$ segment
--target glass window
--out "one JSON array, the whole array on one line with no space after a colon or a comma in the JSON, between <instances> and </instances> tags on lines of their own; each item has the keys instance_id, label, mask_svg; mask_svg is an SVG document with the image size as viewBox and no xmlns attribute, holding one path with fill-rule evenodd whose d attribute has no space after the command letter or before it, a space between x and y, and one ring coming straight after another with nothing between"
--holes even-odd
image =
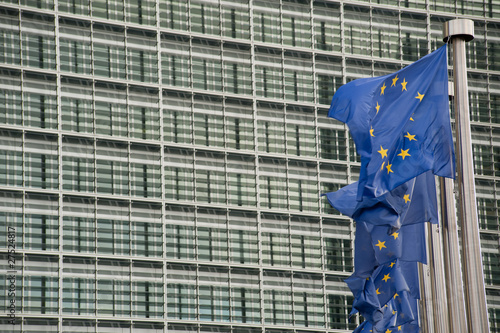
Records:
<instances>
[{"instance_id":1,"label":"glass window","mask_svg":"<svg viewBox=\"0 0 500 333\"><path fill-rule=\"evenodd\" d=\"M158 57L156 35L155 33L128 29L127 32L127 63L128 79L130 80L151 83L158 83Z\"/></svg>"},{"instance_id":2,"label":"glass window","mask_svg":"<svg viewBox=\"0 0 500 333\"><path fill-rule=\"evenodd\" d=\"M34 14L27 12L23 12L21 24L22 56L22 61L24 66L56 70L56 54L54 18L51 16L46 16Z\"/></svg>"},{"instance_id":3,"label":"glass window","mask_svg":"<svg viewBox=\"0 0 500 333\"><path fill-rule=\"evenodd\" d=\"M114 201L100 200L97 204L97 228L96 232L97 236L97 252L103 254L126 255L130 255L130 221L129 204L124 201Z\"/></svg>"},{"instance_id":4,"label":"glass window","mask_svg":"<svg viewBox=\"0 0 500 333\"><path fill-rule=\"evenodd\" d=\"M259 270L232 269L230 272L231 280L231 321L241 323L251 323L260 324L261 321L260 316L261 307L260 302L259 277Z\"/></svg>"},{"instance_id":5,"label":"glass window","mask_svg":"<svg viewBox=\"0 0 500 333\"><path fill-rule=\"evenodd\" d=\"M294 274L293 279L293 306L295 325L307 327L325 327L325 320L324 297L322 292L323 288L322 275L300 274Z\"/></svg>"},{"instance_id":6,"label":"glass window","mask_svg":"<svg viewBox=\"0 0 500 333\"><path fill-rule=\"evenodd\" d=\"M27 73L24 74L23 89L23 109L24 125L41 128L57 129L58 125L58 114L56 90L56 78L48 75L42 75Z\"/></svg>"},{"instance_id":7,"label":"glass window","mask_svg":"<svg viewBox=\"0 0 500 333\"><path fill-rule=\"evenodd\" d=\"M61 19L59 23L59 34L60 68L62 71L66 71L74 73L89 74L92 74L91 28L88 22L65 19Z\"/></svg>"},{"instance_id":8,"label":"glass window","mask_svg":"<svg viewBox=\"0 0 500 333\"><path fill-rule=\"evenodd\" d=\"M401 30L402 56L403 60L411 61L415 61L428 54L427 23L427 17L426 15L411 13L401 13Z\"/></svg>"},{"instance_id":9,"label":"glass window","mask_svg":"<svg viewBox=\"0 0 500 333\"><path fill-rule=\"evenodd\" d=\"M192 320L198 319L198 301L197 278L196 266L184 265L168 264L167 269L167 315L169 319ZM188 331L182 331L186 333Z\"/></svg>"},{"instance_id":10,"label":"glass window","mask_svg":"<svg viewBox=\"0 0 500 333\"><path fill-rule=\"evenodd\" d=\"M22 104L21 81L20 72L3 69L0 72L0 122L3 124L22 125Z\"/></svg>"},{"instance_id":11,"label":"glass window","mask_svg":"<svg viewBox=\"0 0 500 333\"><path fill-rule=\"evenodd\" d=\"M167 205L165 215L166 237L166 254L167 258L191 260L195 260L195 229L194 225L195 219L193 209L190 207Z\"/></svg>"},{"instance_id":12,"label":"glass window","mask_svg":"<svg viewBox=\"0 0 500 333\"><path fill-rule=\"evenodd\" d=\"M220 35L220 19L219 15L220 11L218 1L212 0L190 0L190 9L191 31L197 33L213 35Z\"/></svg>"},{"instance_id":13,"label":"glass window","mask_svg":"<svg viewBox=\"0 0 500 333\"><path fill-rule=\"evenodd\" d=\"M498 250L498 245L500 240L499 235L489 234L484 234L484 233L480 235L484 270L485 279L485 283L489 285L496 286L500 285L500 254Z\"/></svg>"},{"instance_id":14,"label":"glass window","mask_svg":"<svg viewBox=\"0 0 500 333\"><path fill-rule=\"evenodd\" d=\"M282 2L282 10L281 14L283 19L282 26L283 24L283 44L295 47L304 47L311 48L312 42L312 38L311 34L312 30L310 12L310 4L306 2L291 0L286 0Z\"/></svg>"},{"instance_id":15,"label":"glass window","mask_svg":"<svg viewBox=\"0 0 500 333\"><path fill-rule=\"evenodd\" d=\"M94 201L86 198L72 197L65 196L63 203L63 250L65 251L83 253L94 253L96 244L95 223L95 206Z\"/></svg>"},{"instance_id":16,"label":"glass window","mask_svg":"<svg viewBox=\"0 0 500 333\"><path fill-rule=\"evenodd\" d=\"M500 71L500 54L499 56L500 48L500 23L488 23L487 28L486 36L487 42L488 64L488 68L491 70Z\"/></svg>"},{"instance_id":17,"label":"glass window","mask_svg":"<svg viewBox=\"0 0 500 333\"><path fill-rule=\"evenodd\" d=\"M21 51L20 45L19 18L19 14L17 11L2 9L0 12L0 44L2 47L0 50L0 63L16 65L20 65L21 56L20 49Z\"/></svg>"},{"instance_id":18,"label":"glass window","mask_svg":"<svg viewBox=\"0 0 500 333\"><path fill-rule=\"evenodd\" d=\"M58 189L59 185L59 179L58 147L57 138L49 135L25 134L24 159L24 184L29 187L45 189Z\"/></svg>"},{"instance_id":19,"label":"glass window","mask_svg":"<svg viewBox=\"0 0 500 333\"><path fill-rule=\"evenodd\" d=\"M250 22L248 0L241 0L233 1L222 0L221 3L222 10L221 14L222 18L223 35L227 37L245 39L250 39Z\"/></svg>"},{"instance_id":20,"label":"glass window","mask_svg":"<svg viewBox=\"0 0 500 333\"><path fill-rule=\"evenodd\" d=\"M25 248L27 249L47 251L57 251L59 248L59 226L58 209L59 207L57 197L41 195L30 194L26 196L25 209L24 234Z\"/></svg>"},{"instance_id":21,"label":"glass window","mask_svg":"<svg viewBox=\"0 0 500 333\"><path fill-rule=\"evenodd\" d=\"M373 55L380 58L390 58L399 60L401 55L399 41L399 21L400 21L398 12L378 9L374 9L372 13L372 27L373 49Z\"/></svg>"},{"instance_id":22,"label":"glass window","mask_svg":"<svg viewBox=\"0 0 500 333\"><path fill-rule=\"evenodd\" d=\"M228 179L228 198L229 204L240 206L246 206L255 207L256 203L256 187L255 164L254 157L249 157L237 155L228 155L227 160L226 171Z\"/></svg>"},{"instance_id":23,"label":"glass window","mask_svg":"<svg viewBox=\"0 0 500 333\"><path fill-rule=\"evenodd\" d=\"M370 30L370 17L369 8L365 7L345 5L344 8L344 36L345 50L347 53L371 56L371 43L370 38L367 38L366 32Z\"/></svg>"},{"instance_id":24,"label":"glass window","mask_svg":"<svg viewBox=\"0 0 500 333\"><path fill-rule=\"evenodd\" d=\"M95 168L94 159L94 144L93 140L88 140L81 138L76 138L64 137L63 140L62 154L63 170L63 189L65 190L81 192L94 192L94 180L95 176L94 172Z\"/></svg>"},{"instance_id":25,"label":"glass window","mask_svg":"<svg viewBox=\"0 0 500 333\"><path fill-rule=\"evenodd\" d=\"M341 40L340 17L340 8L338 4L334 3L314 1L313 3L314 25L314 40L316 49L324 51L332 51L341 52Z\"/></svg>"},{"instance_id":26,"label":"glass window","mask_svg":"<svg viewBox=\"0 0 500 333\"><path fill-rule=\"evenodd\" d=\"M192 99L191 95L180 93L163 91L163 122L164 126L163 130L164 136L164 140L169 142L191 144L193 140L192 111Z\"/></svg>"},{"instance_id":27,"label":"glass window","mask_svg":"<svg viewBox=\"0 0 500 333\"><path fill-rule=\"evenodd\" d=\"M164 308L163 268L163 263L149 262L133 261L131 277L132 281L132 316L146 318L163 318Z\"/></svg>"},{"instance_id":28,"label":"glass window","mask_svg":"<svg viewBox=\"0 0 500 333\"><path fill-rule=\"evenodd\" d=\"M34 7L36 8L52 10L54 9L54 1L52 0L44 0L40 1L36 0L21 0L21 5Z\"/></svg>"},{"instance_id":29,"label":"glass window","mask_svg":"<svg viewBox=\"0 0 500 333\"><path fill-rule=\"evenodd\" d=\"M73 14L77 14L87 16L89 16L90 12L90 0L58 0L58 9L59 11Z\"/></svg>"},{"instance_id":30,"label":"glass window","mask_svg":"<svg viewBox=\"0 0 500 333\"><path fill-rule=\"evenodd\" d=\"M192 39L192 64L193 88L197 89L217 91L222 91L222 66L221 51L219 43L214 41Z\"/></svg>"},{"instance_id":31,"label":"glass window","mask_svg":"<svg viewBox=\"0 0 500 333\"><path fill-rule=\"evenodd\" d=\"M283 80L282 57L281 51L271 49L257 48L255 54L255 68L256 90L257 96L261 97L278 99L283 97Z\"/></svg>"},{"instance_id":32,"label":"glass window","mask_svg":"<svg viewBox=\"0 0 500 333\"><path fill-rule=\"evenodd\" d=\"M226 195L225 162L224 155L218 153L200 152L202 151L196 153L195 162L196 201L200 202L220 204L226 204Z\"/></svg>"},{"instance_id":33,"label":"glass window","mask_svg":"<svg viewBox=\"0 0 500 333\"><path fill-rule=\"evenodd\" d=\"M156 26L156 0L126 0L125 3L126 17L126 21L132 23L143 25Z\"/></svg>"},{"instance_id":34,"label":"glass window","mask_svg":"<svg viewBox=\"0 0 500 333\"><path fill-rule=\"evenodd\" d=\"M346 329L351 330L355 329L357 325L354 320L349 321L350 316L349 316L351 305L353 301L353 297L344 295L332 294L328 294L327 297L329 328L334 329Z\"/></svg>"},{"instance_id":35,"label":"glass window","mask_svg":"<svg viewBox=\"0 0 500 333\"><path fill-rule=\"evenodd\" d=\"M470 68L483 69L487 68L487 59L486 48L487 44L486 39L486 24L479 22L474 22L474 39L470 43L466 43L466 51L467 67Z\"/></svg>"},{"instance_id":36,"label":"glass window","mask_svg":"<svg viewBox=\"0 0 500 333\"><path fill-rule=\"evenodd\" d=\"M160 152L158 146L146 146L132 145L130 149L130 158L129 162L131 182L130 181L131 195L139 197L150 198L161 198L162 187L161 180Z\"/></svg>"},{"instance_id":37,"label":"glass window","mask_svg":"<svg viewBox=\"0 0 500 333\"><path fill-rule=\"evenodd\" d=\"M346 132L344 129L326 128L319 128L319 134L320 154L321 158L333 160L345 161L347 158L347 143Z\"/></svg>"},{"instance_id":38,"label":"glass window","mask_svg":"<svg viewBox=\"0 0 500 333\"><path fill-rule=\"evenodd\" d=\"M288 220L286 216L280 215L265 214L261 216L262 244L262 264L268 266L289 267L291 262L290 253L290 243L288 227Z\"/></svg>"},{"instance_id":39,"label":"glass window","mask_svg":"<svg viewBox=\"0 0 500 333\"><path fill-rule=\"evenodd\" d=\"M236 94L248 95L252 95L252 72L251 74L252 67L250 61L250 48L245 46L238 46L230 44L224 44L223 56L224 68L224 79L225 91Z\"/></svg>"},{"instance_id":40,"label":"glass window","mask_svg":"<svg viewBox=\"0 0 500 333\"><path fill-rule=\"evenodd\" d=\"M129 195L129 173L128 148L126 144L115 142L97 141L96 158L97 186L97 193L102 193L118 195Z\"/></svg>"},{"instance_id":41,"label":"glass window","mask_svg":"<svg viewBox=\"0 0 500 333\"><path fill-rule=\"evenodd\" d=\"M102 18L110 20L124 21L124 15L125 11L124 4L124 0L93 0L92 3L92 15L95 17Z\"/></svg>"},{"instance_id":42,"label":"glass window","mask_svg":"<svg viewBox=\"0 0 500 333\"><path fill-rule=\"evenodd\" d=\"M68 78L61 78L61 126L63 130L67 131L87 133L94 133L94 128L93 91L93 84L91 81L81 80L75 80Z\"/></svg>"},{"instance_id":43,"label":"glass window","mask_svg":"<svg viewBox=\"0 0 500 333\"><path fill-rule=\"evenodd\" d=\"M190 150L170 148L166 148L164 156L165 176L165 195L166 199L180 200L185 201L194 201L194 183L193 185L194 169L193 152Z\"/></svg>"},{"instance_id":44,"label":"glass window","mask_svg":"<svg viewBox=\"0 0 500 333\"><path fill-rule=\"evenodd\" d=\"M183 87L187 88L191 86L191 76L190 53L190 46L189 39L183 36L173 36L162 33L161 47L162 84L167 85Z\"/></svg>"},{"instance_id":45,"label":"glass window","mask_svg":"<svg viewBox=\"0 0 500 333\"><path fill-rule=\"evenodd\" d=\"M295 161L289 161L288 166L289 199L290 209L294 210L303 211L318 212L319 210L318 181L317 176L317 167L316 163L311 163Z\"/></svg>"},{"instance_id":46,"label":"glass window","mask_svg":"<svg viewBox=\"0 0 500 333\"><path fill-rule=\"evenodd\" d=\"M257 218L254 213L237 211L230 211L228 219L229 239L229 254L231 263L248 264L258 264L259 260L258 235L257 230Z\"/></svg>"},{"instance_id":47,"label":"glass window","mask_svg":"<svg viewBox=\"0 0 500 333\"><path fill-rule=\"evenodd\" d=\"M160 140L160 115L158 105L158 90L130 86L128 90L128 110L130 125L130 137L137 139L152 140Z\"/></svg>"},{"instance_id":48,"label":"glass window","mask_svg":"<svg viewBox=\"0 0 500 333\"><path fill-rule=\"evenodd\" d=\"M96 288L95 281L95 260L89 258L65 257L63 260L63 277L62 281L63 285L62 292L62 303L63 313L67 315L93 315L95 312L95 307L96 297L95 292Z\"/></svg>"},{"instance_id":49,"label":"glass window","mask_svg":"<svg viewBox=\"0 0 500 333\"><path fill-rule=\"evenodd\" d=\"M277 159L259 158L259 174L260 196L260 202L261 208L276 209L288 209L287 181L286 177L287 173L286 168L286 161L281 159Z\"/></svg>"},{"instance_id":50,"label":"glass window","mask_svg":"<svg viewBox=\"0 0 500 333\"><path fill-rule=\"evenodd\" d=\"M129 123L127 108L127 91L125 86L109 83L103 83L99 82L95 84L95 111L96 134L114 136L127 137L129 132L128 129L128 121Z\"/></svg>"},{"instance_id":51,"label":"glass window","mask_svg":"<svg viewBox=\"0 0 500 333\"><path fill-rule=\"evenodd\" d=\"M335 92L342 84L342 59L317 55L315 60L317 92L317 102L323 104L329 105Z\"/></svg>"},{"instance_id":52,"label":"glass window","mask_svg":"<svg viewBox=\"0 0 500 333\"><path fill-rule=\"evenodd\" d=\"M59 308L58 304L59 296L58 262L58 256L26 255L24 262L23 301L23 312L29 314L57 314Z\"/></svg>"},{"instance_id":53,"label":"glass window","mask_svg":"<svg viewBox=\"0 0 500 333\"><path fill-rule=\"evenodd\" d=\"M24 248L23 237L24 232L23 227L23 216L22 212L23 208L23 194L18 192L14 192L0 191L0 223L5 226L4 229L8 231L9 227L15 228L15 243L16 249L20 249ZM8 261L8 255L6 250L3 255L4 261L5 264L1 265L2 269L9 270L7 267ZM0 241L3 244L7 244L8 232L4 232L0 237ZM21 262L22 259L22 255L19 254L14 257ZM16 296L16 302L21 301L21 295ZM4 275L1 277L5 277L5 273Z\"/></svg>"},{"instance_id":54,"label":"glass window","mask_svg":"<svg viewBox=\"0 0 500 333\"><path fill-rule=\"evenodd\" d=\"M224 108L226 135L225 141L226 143L226 147L239 150L254 150L254 133L253 110L251 101L239 100L234 100L226 99Z\"/></svg>"},{"instance_id":55,"label":"glass window","mask_svg":"<svg viewBox=\"0 0 500 333\"><path fill-rule=\"evenodd\" d=\"M213 261L228 262L228 236L226 211L222 210L209 210L199 209L197 213L197 244L198 260L205 261Z\"/></svg>"},{"instance_id":56,"label":"glass window","mask_svg":"<svg viewBox=\"0 0 500 333\"><path fill-rule=\"evenodd\" d=\"M315 118L314 109L310 108L304 108L289 106L286 111L286 134L287 154L290 155L316 157L316 139Z\"/></svg>"},{"instance_id":57,"label":"glass window","mask_svg":"<svg viewBox=\"0 0 500 333\"><path fill-rule=\"evenodd\" d=\"M254 35L255 33L254 39L257 41L266 43L281 44L281 20L280 6L279 2L275 2L255 0L253 3L253 9L254 11L253 15Z\"/></svg>"},{"instance_id":58,"label":"glass window","mask_svg":"<svg viewBox=\"0 0 500 333\"><path fill-rule=\"evenodd\" d=\"M118 79L126 79L127 71L126 64L125 41L124 29L120 27L98 24L94 24L93 31L93 49L94 75Z\"/></svg>"},{"instance_id":59,"label":"glass window","mask_svg":"<svg viewBox=\"0 0 500 333\"><path fill-rule=\"evenodd\" d=\"M289 272L281 271L264 271L263 277L264 301L264 309L265 323L272 325L289 326L293 325L292 316L293 312L292 307L291 277Z\"/></svg>"},{"instance_id":60,"label":"glass window","mask_svg":"<svg viewBox=\"0 0 500 333\"><path fill-rule=\"evenodd\" d=\"M229 280L228 271L223 268L209 267L201 266L199 269L199 312L199 320L204 321L211 321L226 322L230 321L230 308L229 285Z\"/></svg>"},{"instance_id":61,"label":"glass window","mask_svg":"<svg viewBox=\"0 0 500 333\"><path fill-rule=\"evenodd\" d=\"M153 257L161 257L163 253L163 239L161 206L144 203L132 203L131 214L131 230L132 242L131 240L132 253L134 256Z\"/></svg>"},{"instance_id":62,"label":"glass window","mask_svg":"<svg viewBox=\"0 0 500 333\"><path fill-rule=\"evenodd\" d=\"M258 137L258 148L260 152L285 154L285 115L283 106L278 104L258 103L257 108L257 119L258 129L257 133Z\"/></svg>"},{"instance_id":63,"label":"glass window","mask_svg":"<svg viewBox=\"0 0 500 333\"><path fill-rule=\"evenodd\" d=\"M194 100L193 111L194 136L195 144L205 146L224 147L224 120L222 98L197 95Z\"/></svg>"},{"instance_id":64,"label":"glass window","mask_svg":"<svg viewBox=\"0 0 500 333\"><path fill-rule=\"evenodd\" d=\"M167 0L163 1L160 1L160 27L165 28L188 31L189 20L188 17L188 5L189 3L183 0Z\"/></svg>"},{"instance_id":65,"label":"glass window","mask_svg":"<svg viewBox=\"0 0 500 333\"><path fill-rule=\"evenodd\" d=\"M322 261L319 219L300 217L292 217L290 225L292 262L292 266L299 268L316 269L321 269L322 265Z\"/></svg>"},{"instance_id":66,"label":"glass window","mask_svg":"<svg viewBox=\"0 0 500 333\"><path fill-rule=\"evenodd\" d=\"M22 132L0 131L0 145L2 148L0 151L0 168L2 171L0 175L0 184L6 186L17 186L21 187L23 183L23 152L22 148L23 144L22 136Z\"/></svg>"},{"instance_id":67,"label":"glass window","mask_svg":"<svg viewBox=\"0 0 500 333\"><path fill-rule=\"evenodd\" d=\"M353 246L351 238L353 231L351 230L350 221L346 219L347 220L323 219L323 247L325 262L325 269L331 271L351 272L353 269Z\"/></svg>"},{"instance_id":68,"label":"glass window","mask_svg":"<svg viewBox=\"0 0 500 333\"><path fill-rule=\"evenodd\" d=\"M115 260L99 259L97 267L97 314L103 316L126 317L130 317L131 313L131 293L130 270L130 265L129 261L123 260Z\"/></svg>"},{"instance_id":69,"label":"glass window","mask_svg":"<svg viewBox=\"0 0 500 333\"><path fill-rule=\"evenodd\" d=\"M288 52L286 52L284 62L284 73L285 95L285 99L293 101L308 102L314 102L314 97L313 68L311 55Z\"/></svg>"}]
</instances>

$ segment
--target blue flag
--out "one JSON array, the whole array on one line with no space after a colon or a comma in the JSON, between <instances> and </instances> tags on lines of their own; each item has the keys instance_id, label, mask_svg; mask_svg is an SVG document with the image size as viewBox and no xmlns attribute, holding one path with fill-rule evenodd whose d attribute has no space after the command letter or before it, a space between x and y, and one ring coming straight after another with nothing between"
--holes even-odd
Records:
<instances>
[{"instance_id":1,"label":"blue flag","mask_svg":"<svg viewBox=\"0 0 500 333\"><path fill-rule=\"evenodd\" d=\"M381 77L369 78L355 80L339 88L333 97L328 116L334 118L347 124L361 159L361 168L357 196L359 201L363 196L379 197L424 172L431 169L435 175L452 178L455 176L455 162L449 112L448 91L447 50L446 45L416 62L395 73Z\"/></svg>"},{"instance_id":2,"label":"blue flag","mask_svg":"<svg viewBox=\"0 0 500 333\"><path fill-rule=\"evenodd\" d=\"M402 225L427 222L438 223L436 188L434 176L431 172L426 172L413 179L410 180L391 191L377 198L364 196L361 201L356 201L358 188L358 183L353 183L344 187L337 191L324 194L331 205L343 214L348 216L359 222L364 222L375 225L387 225L398 228Z\"/></svg>"}]
</instances>

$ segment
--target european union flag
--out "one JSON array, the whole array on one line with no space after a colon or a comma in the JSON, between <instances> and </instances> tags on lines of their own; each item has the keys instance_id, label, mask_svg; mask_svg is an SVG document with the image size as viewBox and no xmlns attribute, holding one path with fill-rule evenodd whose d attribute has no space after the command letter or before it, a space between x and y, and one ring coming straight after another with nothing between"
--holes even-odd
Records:
<instances>
[{"instance_id":1,"label":"european union flag","mask_svg":"<svg viewBox=\"0 0 500 333\"><path fill-rule=\"evenodd\" d=\"M381 77L369 78L355 80L339 88L332 100L328 116L344 122L348 125L362 163L357 197L360 201L363 196L378 197L394 189L400 185L426 171L432 170L435 175L454 178L455 172L455 162L449 113L448 90L447 49L446 45L416 62L395 73Z\"/></svg>"},{"instance_id":2,"label":"european union flag","mask_svg":"<svg viewBox=\"0 0 500 333\"><path fill-rule=\"evenodd\" d=\"M427 222L438 223L436 189L434 175L430 172L425 172L417 177L408 181L389 192L377 198L364 196L361 201L356 201L358 188L358 183L353 183L344 187L337 191L325 194L329 203L343 214L348 216L359 222L364 222L375 225L387 225L398 228L402 225Z\"/></svg>"}]
</instances>

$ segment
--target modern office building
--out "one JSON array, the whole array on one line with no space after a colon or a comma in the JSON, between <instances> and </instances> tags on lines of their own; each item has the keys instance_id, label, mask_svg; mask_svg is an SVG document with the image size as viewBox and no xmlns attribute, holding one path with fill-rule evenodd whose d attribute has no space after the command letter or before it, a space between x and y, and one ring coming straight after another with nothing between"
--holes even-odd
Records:
<instances>
[{"instance_id":1,"label":"modern office building","mask_svg":"<svg viewBox=\"0 0 500 333\"><path fill-rule=\"evenodd\" d=\"M491 332L500 332L500 2L492 0L383 0L361 1L323 0L3 0L0 4L0 320L0 332L134 332L225 333L351 332L359 320L348 321L352 296L343 280L352 272L354 226L319 197L320 193L332 191L358 179L360 164L345 125L325 117L331 98L337 87L353 79L388 74L399 69L442 45L442 23L456 17L474 19L476 39L467 46L477 194Z\"/></svg>"}]
</instances>

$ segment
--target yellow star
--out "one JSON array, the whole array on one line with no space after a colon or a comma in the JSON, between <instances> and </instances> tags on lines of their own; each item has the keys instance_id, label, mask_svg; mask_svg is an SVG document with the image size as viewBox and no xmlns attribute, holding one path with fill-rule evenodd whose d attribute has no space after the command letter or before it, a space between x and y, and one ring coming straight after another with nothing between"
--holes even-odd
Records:
<instances>
[{"instance_id":1,"label":"yellow star","mask_svg":"<svg viewBox=\"0 0 500 333\"><path fill-rule=\"evenodd\" d=\"M380 145L380 150L378 151L381 155L382 158L387 157L387 153L388 149L383 149L382 145L381 147Z\"/></svg>"},{"instance_id":2,"label":"yellow star","mask_svg":"<svg viewBox=\"0 0 500 333\"><path fill-rule=\"evenodd\" d=\"M409 202L410 201L411 201L409 197L411 196L409 194L405 194L403 197L404 201L405 199L405 204Z\"/></svg>"},{"instance_id":3,"label":"yellow star","mask_svg":"<svg viewBox=\"0 0 500 333\"><path fill-rule=\"evenodd\" d=\"M384 81L383 87L382 85L381 90L381 94L379 95L384 95L384 93L386 86Z\"/></svg>"},{"instance_id":4,"label":"yellow star","mask_svg":"<svg viewBox=\"0 0 500 333\"><path fill-rule=\"evenodd\" d=\"M391 87L395 86L397 81L399 80L397 79L399 79L397 75L396 76L396 77L392 79L392 83Z\"/></svg>"},{"instance_id":5,"label":"yellow star","mask_svg":"<svg viewBox=\"0 0 500 333\"><path fill-rule=\"evenodd\" d=\"M409 119L411 120L409 121L414 121L413 117L412 119L413 113L412 115Z\"/></svg>"},{"instance_id":6,"label":"yellow star","mask_svg":"<svg viewBox=\"0 0 500 333\"><path fill-rule=\"evenodd\" d=\"M371 126L370 133L370 135L373 137L375 137L374 133L373 135L374 130Z\"/></svg>"},{"instance_id":7,"label":"yellow star","mask_svg":"<svg viewBox=\"0 0 500 333\"><path fill-rule=\"evenodd\" d=\"M380 107L379 103L378 102L377 100L377 107L376 105L377 114L378 114Z\"/></svg>"},{"instance_id":8,"label":"yellow star","mask_svg":"<svg viewBox=\"0 0 500 333\"><path fill-rule=\"evenodd\" d=\"M390 269L391 268L395 265L396 262L391 262L389 265Z\"/></svg>"},{"instance_id":9,"label":"yellow star","mask_svg":"<svg viewBox=\"0 0 500 333\"><path fill-rule=\"evenodd\" d=\"M397 239L399 235L399 233L395 232L390 235L394 237L394 239Z\"/></svg>"},{"instance_id":10,"label":"yellow star","mask_svg":"<svg viewBox=\"0 0 500 333\"><path fill-rule=\"evenodd\" d=\"M392 315L395 315L397 313L394 309L392 312Z\"/></svg>"},{"instance_id":11,"label":"yellow star","mask_svg":"<svg viewBox=\"0 0 500 333\"><path fill-rule=\"evenodd\" d=\"M391 279L390 274L388 274L383 276L385 277L382 279L385 283L386 282L390 279Z\"/></svg>"},{"instance_id":12,"label":"yellow star","mask_svg":"<svg viewBox=\"0 0 500 333\"><path fill-rule=\"evenodd\" d=\"M402 326L398 326L398 331L401 331L402 330Z\"/></svg>"},{"instance_id":13,"label":"yellow star","mask_svg":"<svg viewBox=\"0 0 500 333\"><path fill-rule=\"evenodd\" d=\"M377 295L381 294L381 291L380 293L379 288L376 289L376 293Z\"/></svg>"},{"instance_id":14,"label":"yellow star","mask_svg":"<svg viewBox=\"0 0 500 333\"><path fill-rule=\"evenodd\" d=\"M384 332L386 333L390 333L393 331L388 329Z\"/></svg>"},{"instance_id":15,"label":"yellow star","mask_svg":"<svg viewBox=\"0 0 500 333\"><path fill-rule=\"evenodd\" d=\"M401 149L401 153L396 156L401 156L404 161L405 157L410 156L412 156L408 153L409 149L405 150Z\"/></svg>"},{"instance_id":16,"label":"yellow star","mask_svg":"<svg viewBox=\"0 0 500 333\"><path fill-rule=\"evenodd\" d=\"M387 172L387 174L392 173L393 173L392 168L391 170L392 164L387 163L389 164L386 166Z\"/></svg>"},{"instance_id":17,"label":"yellow star","mask_svg":"<svg viewBox=\"0 0 500 333\"><path fill-rule=\"evenodd\" d=\"M381 242L379 239L378 242L375 246L379 247L380 252L382 249L382 248L386 248L385 244L385 240L384 242Z\"/></svg>"},{"instance_id":18,"label":"yellow star","mask_svg":"<svg viewBox=\"0 0 500 333\"><path fill-rule=\"evenodd\" d=\"M415 98L420 100L420 102L421 102L424 96L424 94L419 94L421 93L417 92L418 96L415 97Z\"/></svg>"},{"instance_id":19,"label":"yellow star","mask_svg":"<svg viewBox=\"0 0 500 333\"><path fill-rule=\"evenodd\" d=\"M408 134L403 137L410 139L408 140L411 141L413 141L411 140L418 141L415 139L415 135L411 135L408 131L407 133Z\"/></svg>"},{"instance_id":20,"label":"yellow star","mask_svg":"<svg viewBox=\"0 0 500 333\"><path fill-rule=\"evenodd\" d=\"M395 293L393 298L395 299L398 295L399 297L399 294Z\"/></svg>"},{"instance_id":21,"label":"yellow star","mask_svg":"<svg viewBox=\"0 0 500 333\"><path fill-rule=\"evenodd\" d=\"M404 80L401 84L402 86L402 91L407 91L406 86L408 82L405 81L405 77Z\"/></svg>"},{"instance_id":22,"label":"yellow star","mask_svg":"<svg viewBox=\"0 0 500 333\"><path fill-rule=\"evenodd\" d=\"M385 163L385 160L382 165L380 170L382 171L384 167Z\"/></svg>"}]
</instances>

